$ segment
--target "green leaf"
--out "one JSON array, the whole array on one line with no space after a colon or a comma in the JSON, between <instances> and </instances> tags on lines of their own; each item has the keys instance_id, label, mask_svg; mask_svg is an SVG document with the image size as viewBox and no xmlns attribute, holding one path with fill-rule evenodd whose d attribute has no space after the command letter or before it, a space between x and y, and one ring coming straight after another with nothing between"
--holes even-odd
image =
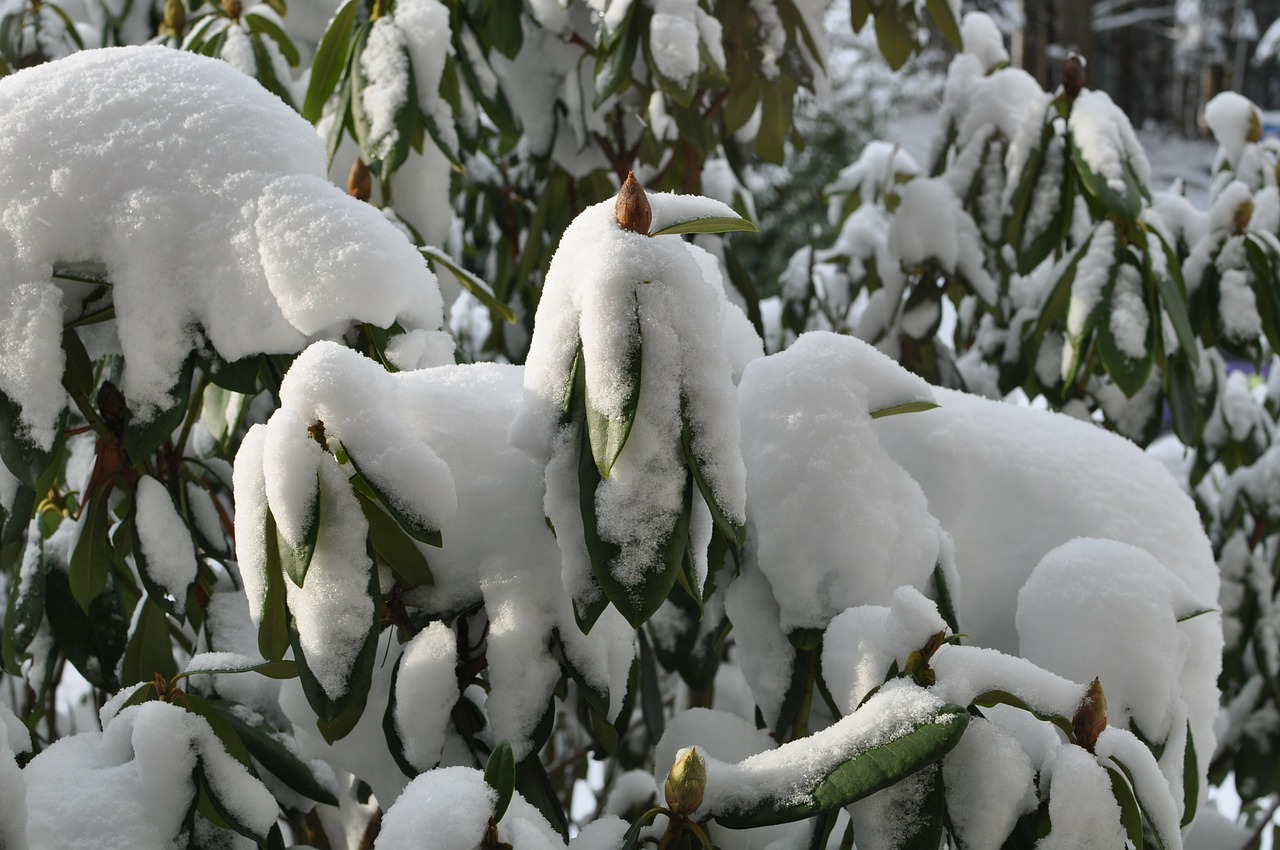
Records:
<instances>
[{"instance_id":1,"label":"green leaf","mask_svg":"<svg viewBox=\"0 0 1280 850\"><path fill-rule=\"evenodd\" d=\"M258 646L260 654L267 660L278 661L282 659L289 645L288 613L286 593L280 555L280 546L274 517L268 507L264 529L265 564L264 571L265 594L258 634Z\"/></svg>"},{"instance_id":2,"label":"green leaf","mask_svg":"<svg viewBox=\"0 0 1280 850\"><path fill-rule=\"evenodd\" d=\"M169 630L169 622L165 611L150 598L144 598L141 603L142 607L137 617L134 630L126 646L122 672L124 681L132 683L151 681L157 673L171 681L177 671Z\"/></svg>"},{"instance_id":3,"label":"green leaf","mask_svg":"<svg viewBox=\"0 0 1280 850\"><path fill-rule=\"evenodd\" d=\"M21 424L19 405L8 397L4 392L0 390L0 460L21 483L29 487L34 487L53 459L54 451L40 449L27 439L25 426Z\"/></svg>"},{"instance_id":4,"label":"green leaf","mask_svg":"<svg viewBox=\"0 0 1280 850\"><path fill-rule=\"evenodd\" d=\"M70 561L68 572L71 592L82 611L88 614L92 602L102 593L107 584L110 565L107 554L110 515L108 509L109 491L105 490L96 494L85 509L86 517Z\"/></svg>"},{"instance_id":5,"label":"green leaf","mask_svg":"<svg viewBox=\"0 0 1280 850\"><path fill-rule=\"evenodd\" d=\"M290 545L288 553L281 552L281 564L285 573L297 587L302 588L315 551L321 521L322 505L322 494L319 478L319 472L317 472L312 501L313 509L308 517L304 532L303 540L296 545ZM277 533L278 540L283 543L287 542Z\"/></svg>"},{"instance_id":6,"label":"green leaf","mask_svg":"<svg viewBox=\"0 0 1280 850\"><path fill-rule=\"evenodd\" d=\"M388 751L402 774L411 779L416 777L420 772L407 758L395 719L397 707L397 683L403 656L397 659L393 668L388 695L387 705L383 713L382 724L383 735L387 745Z\"/></svg>"},{"instance_id":7,"label":"green leaf","mask_svg":"<svg viewBox=\"0 0 1280 850\"><path fill-rule=\"evenodd\" d=\"M545 768L540 759L537 752L533 752L517 765L515 785L516 791L539 811L566 843L569 839L569 823L563 808Z\"/></svg>"},{"instance_id":8,"label":"green leaf","mask_svg":"<svg viewBox=\"0 0 1280 850\"><path fill-rule=\"evenodd\" d=\"M1146 231L1148 240L1148 252L1144 257L1146 264L1150 265L1149 253L1150 247L1150 237L1154 236L1159 243L1166 257L1167 274L1155 277L1161 307L1169 317L1172 324L1181 349L1193 365L1198 364L1198 352L1194 332L1188 314L1186 288L1181 269L1181 264L1172 248L1158 231L1153 228Z\"/></svg>"},{"instance_id":9,"label":"green leaf","mask_svg":"<svg viewBox=\"0 0 1280 850\"><path fill-rule=\"evenodd\" d=\"M331 169L345 132L350 128L354 136L354 121L350 116L351 109L353 85L349 76L343 81L339 94L338 106L335 110L335 119L332 123L326 141L326 164Z\"/></svg>"},{"instance_id":10,"label":"green leaf","mask_svg":"<svg viewBox=\"0 0 1280 850\"><path fill-rule=\"evenodd\" d=\"M1127 160L1123 161L1123 192L1113 188L1104 177L1092 171L1073 137L1069 137L1071 160L1086 192L1100 203L1107 210L1130 220L1135 220L1141 211L1142 206L1143 190Z\"/></svg>"},{"instance_id":11,"label":"green leaf","mask_svg":"<svg viewBox=\"0 0 1280 850\"><path fill-rule=\"evenodd\" d=\"M912 33L902 16L905 8L896 3L884 3L875 13L875 28L879 49L892 70L899 70L910 57L915 47L915 41Z\"/></svg>"},{"instance_id":12,"label":"green leaf","mask_svg":"<svg viewBox=\"0 0 1280 850\"><path fill-rule=\"evenodd\" d=\"M377 557L391 569L400 581L410 588L435 584L427 559L415 543L390 516L359 490L353 490L369 525L369 540Z\"/></svg>"},{"instance_id":13,"label":"green leaf","mask_svg":"<svg viewBox=\"0 0 1280 850\"><path fill-rule=\"evenodd\" d=\"M4 638L5 666L12 672L16 672L16 663L35 637L44 616L46 591L44 541L41 535L35 534L25 543L28 549L35 548L34 562L29 572L17 573L9 587L4 626ZM25 555L22 562L26 562Z\"/></svg>"},{"instance_id":14,"label":"green leaf","mask_svg":"<svg viewBox=\"0 0 1280 850\"><path fill-rule=\"evenodd\" d=\"M712 812L719 823L732 829L744 829L802 820L849 804L887 787L939 760L957 744L967 725L969 716L965 708L947 703L935 716L922 722L910 731L891 741L863 750L841 764L824 777L792 776L788 778L790 786L773 789L767 798L752 805L734 800L725 811Z\"/></svg>"},{"instance_id":15,"label":"green leaf","mask_svg":"<svg viewBox=\"0 0 1280 850\"><path fill-rule=\"evenodd\" d=\"M920 400L915 400L895 404L871 411L871 418L875 419L902 414L922 412L940 407L936 402Z\"/></svg>"},{"instance_id":16,"label":"green leaf","mask_svg":"<svg viewBox=\"0 0 1280 850\"><path fill-rule=\"evenodd\" d=\"M131 418L125 427L124 440L130 459L136 464L150 458L183 422L190 402L190 391L195 361L194 356L188 356L178 379L169 391L171 405L168 409L158 412L151 420L144 422Z\"/></svg>"},{"instance_id":17,"label":"green leaf","mask_svg":"<svg viewBox=\"0 0 1280 850\"><path fill-rule=\"evenodd\" d=\"M938 611L954 635L959 634L960 629L955 606L941 562L935 565L932 576L932 580L935 593Z\"/></svg>"},{"instance_id":18,"label":"green leaf","mask_svg":"<svg viewBox=\"0 0 1280 850\"><path fill-rule=\"evenodd\" d=\"M354 490L377 504L407 533L416 540L438 548L443 545L440 530L431 528L424 523L400 510L395 503L375 481L364 473L356 457L347 452L347 458L358 474L351 480Z\"/></svg>"},{"instance_id":19,"label":"green leaf","mask_svg":"<svg viewBox=\"0 0 1280 850\"><path fill-rule=\"evenodd\" d=\"M964 51L963 40L959 26L948 0L926 0L926 7L935 24L949 45L957 51Z\"/></svg>"},{"instance_id":20,"label":"green leaf","mask_svg":"<svg viewBox=\"0 0 1280 850\"><path fill-rule=\"evenodd\" d=\"M113 579L109 576L104 591L93 599L86 615L72 593L68 576L60 570L53 569L46 572L46 614L54 642L58 648L89 683L112 694L121 687L114 671L126 648L129 619L123 607Z\"/></svg>"},{"instance_id":21,"label":"green leaf","mask_svg":"<svg viewBox=\"0 0 1280 850\"><path fill-rule=\"evenodd\" d=\"M523 0L491 0L486 20L489 40L493 47L509 59L513 58L519 53L523 40L522 24L523 12Z\"/></svg>"},{"instance_id":22,"label":"green leaf","mask_svg":"<svg viewBox=\"0 0 1280 850\"><path fill-rule=\"evenodd\" d=\"M693 447L693 434L684 405L682 403L682 432L681 437L682 447L686 462L701 495L709 509L716 527L739 547L745 543L745 524L733 520L719 504L710 485L707 481L703 472L703 461L697 455Z\"/></svg>"},{"instance_id":23,"label":"green leaf","mask_svg":"<svg viewBox=\"0 0 1280 850\"><path fill-rule=\"evenodd\" d=\"M1185 828L1194 820L1198 806L1200 788L1198 762L1190 722L1188 721L1185 747L1184 752L1183 777L1184 812L1180 825Z\"/></svg>"},{"instance_id":24,"label":"green leaf","mask_svg":"<svg viewBox=\"0 0 1280 850\"><path fill-rule=\"evenodd\" d=\"M1128 782L1117 770L1108 767L1106 769L1111 782L1113 795L1121 811L1121 821L1129 840L1135 848L1144 848L1141 813L1135 795Z\"/></svg>"},{"instance_id":25,"label":"green leaf","mask_svg":"<svg viewBox=\"0 0 1280 850\"><path fill-rule=\"evenodd\" d=\"M850 11L852 27L854 33L859 33L865 25L872 12L870 0L850 0Z\"/></svg>"},{"instance_id":26,"label":"green leaf","mask_svg":"<svg viewBox=\"0 0 1280 850\"><path fill-rule=\"evenodd\" d=\"M1034 709L1023 699L1010 692L998 689L994 689L985 692L974 698L972 704L979 707L990 707L996 705L1007 705L1028 712L1038 719L1052 723L1066 734L1068 740L1074 740L1074 733L1070 719L1060 715L1043 713Z\"/></svg>"},{"instance_id":27,"label":"green leaf","mask_svg":"<svg viewBox=\"0 0 1280 850\"><path fill-rule=\"evenodd\" d=\"M638 48L641 30L645 28L627 20L617 31L623 34L620 42L615 42L603 60L597 63L595 78L596 95L593 100L593 110L599 110L608 98L621 91L631 82L632 69ZM634 8L640 4L632 3L628 10L627 17L631 18L634 14Z\"/></svg>"},{"instance_id":28,"label":"green leaf","mask_svg":"<svg viewBox=\"0 0 1280 850\"><path fill-rule=\"evenodd\" d=\"M1038 144L1029 151L1011 198L1009 216L1005 222L1004 233L1006 242L1013 246L1018 255L1018 272L1026 275L1048 255L1053 246L1049 243L1036 241L1024 251L1026 236L1024 231L1028 223L1027 214L1046 159L1046 150L1053 141L1055 127L1051 121L1044 120ZM1051 225L1045 232L1055 230Z\"/></svg>"},{"instance_id":29,"label":"green leaf","mask_svg":"<svg viewBox=\"0 0 1280 850\"><path fill-rule=\"evenodd\" d=\"M1121 351L1111 325L1111 320L1114 315L1113 297L1120 264L1116 263L1102 299L1097 308L1097 337L1101 362L1108 375L1128 398L1134 397L1145 385L1150 374L1154 358L1154 334L1160 331L1158 316L1153 320L1148 313L1148 340L1145 357L1133 358L1126 352Z\"/></svg>"},{"instance_id":30,"label":"green leaf","mask_svg":"<svg viewBox=\"0 0 1280 850\"><path fill-rule=\"evenodd\" d=\"M252 33L270 38L276 43L291 68L297 68L301 60L298 50L284 30L274 21L258 13L250 12L244 15L244 21Z\"/></svg>"},{"instance_id":31,"label":"green leaf","mask_svg":"<svg viewBox=\"0 0 1280 850\"><path fill-rule=\"evenodd\" d=\"M211 667L201 666L195 669L188 669L170 678L171 684L193 675L223 675L255 672L272 679L283 680L295 678L299 675L297 663L289 659L271 661L255 662L245 659L251 663L237 664L225 664Z\"/></svg>"},{"instance_id":32,"label":"green leaf","mask_svg":"<svg viewBox=\"0 0 1280 850\"><path fill-rule=\"evenodd\" d=\"M132 551L137 567L137 571L148 597L165 612L181 622L185 619L185 610L189 599L191 588L195 583L195 577L188 585L181 599L174 599L164 587L153 578L150 563L143 548L138 530L137 530L136 510L126 521Z\"/></svg>"},{"instance_id":33,"label":"green leaf","mask_svg":"<svg viewBox=\"0 0 1280 850\"><path fill-rule=\"evenodd\" d=\"M247 751L260 765L294 791L317 802L337 806L338 801L333 791L326 782L318 777L307 763L302 760L287 743L285 734L271 727L264 718L253 712L245 711L234 703L223 700L213 700L211 705L244 746Z\"/></svg>"},{"instance_id":34,"label":"green leaf","mask_svg":"<svg viewBox=\"0 0 1280 850\"><path fill-rule=\"evenodd\" d=\"M1197 445L1204 423L1204 413L1199 402L1194 371L1183 352L1175 352L1168 356L1164 390L1169 404L1174 432L1184 445L1191 446Z\"/></svg>"},{"instance_id":35,"label":"green leaf","mask_svg":"<svg viewBox=\"0 0 1280 850\"><path fill-rule=\"evenodd\" d=\"M657 816L665 813L665 809L652 808L639 817L630 827L624 835L622 843L619 850L636 850L639 846L640 836L644 829L653 823Z\"/></svg>"},{"instance_id":36,"label":"green leaf","mask_svg":"<svg viewBox=\"0 0 1280 850\"><path fill-rule=\"evenodd\" d=\"M635 342L634 347L629 351L627 368L629 383L627 398L623 402L620 419L600 413L593 403L586 382L586 371L590 370L591 364L582 357L579 370L583 374L584 388L586 434L597 469L602 479L608 479L615 463L626 443L633 426L641 390L642 346L640 340L638 314L633 322L628 322Z\"/></svg>"},{"instance_id":37,"label":"green leaf","mask_svg":"<svg viewBox=\"0 0 1280 850\"><path fill-rule=\"evenodd\" d=\"M418 250L428 259L443 266L458 279L462 286L474 297L508 323L514 323L517 319L511 307L501 301L486 282L464 268L445 252L432 246L419 246Z\"/></svg>"},{"instance_id":38,"label":"green leaf","mask_svg":"<svg viewBox=\"0 0 1280 850\"><path fill-rule=\"evenodd\" d=\"M494 822L500 822L508 807L515 789L516 768L512 748L509 741L503 739L497 743L490 755L484 770L484 780L497 794L493 816Z\"/></svg>"},{"instance_id":39,"label":"green leaf","mask_svg":"<svg viewBox=\"0 0 1280 850\"><path fill-rule=\"evenodd\" d=\"M728 216L708 215L673 223L648 235L652 237L677 234L713 234L731 232L759 232L758 227L753 223L739 216L728 217Z\"/></svg>"},{"instance_id":40,"label":"green leaf","mask_svg":"<svg viewBox=\"0 0 1280 850\"><path fill-rule=\"evenodd\" d=\"M325 741L331 744L349 734L358 722L364 711L371 686L380 629L378 604L374 603L372 607L368 630L354 662L346 677L345 689L336 696L329 696L311 669L302 647L294 618L289 616L289 641L298 665L299 679L308 702L317 715L317 727ZM371 601L379 598L377 571L373 563L369 563L366 593Z\"/></svg>"},{"instance_id":41,"label":"green leaf","mask_svg":"<svg viewBox=\"0 0 1280 850\"><path fill-rule=\"evenodd\" d=\"M644 631L640 628L637 632L637 639L639 643L640 679L640 700L642 715L650 741L655 745L662 737L664 730L664 719L665 711L663 701L664 694L661 687L654 655Z\"/></svg>"}]
</instances>

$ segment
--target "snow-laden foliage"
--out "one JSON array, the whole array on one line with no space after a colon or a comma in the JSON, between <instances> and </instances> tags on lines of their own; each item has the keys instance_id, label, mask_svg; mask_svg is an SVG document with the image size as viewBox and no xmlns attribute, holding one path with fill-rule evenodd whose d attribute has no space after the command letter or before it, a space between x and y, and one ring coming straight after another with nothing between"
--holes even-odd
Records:
<instances>
[{"instance_id":1,"label":"snow-laden foliage","mask_svg":"<svg viewBox=\"0 0 1280 850\"><path fill-rule=\"evenodd\" d=\"M334 2L330 20L288 32L284 4L186 3L165 3L161 46L84 52L0 79L0 181L0 285L11 308L0 327L0 481L4 683L0 705L0 837L6 847L263 846L535 848L1075 847L1151 840L1175 849L1203 801L1214 756L1223 635L1217 567L1192 502L1142 450L1083 421L931 386L885 353L927 375L978 380L981 356L951 360L934 334L957 300L959 337L983 355L1035 351L1037 382L1091 392L1118 364L1158 376L1176 351L1188 373L1211 355L1184 335L1187 314L1143 313L1184 290L1182 253L1238 224L1247 191L1255 224L1280 217L1252 180L1247 138L1204 226L1164 232L1132 132L1105 95L1032 92L981 16L958 21L956 3L852 4L857 27L870 19L894 62L912 49L925 11L965 52L953 67L952 134L928 173L893 148L875 147L843 175L832 210L847 217L838 246L794 261L787 318L800 333L787 350L765 356L758 307L725 277L725 244L682 239L754 229L733 206L695 194L646 193L636 178L696 190L705 158L780 157L796 89L821 74L820 3L617 2ZM1039 309L1037 285L1055 290L1059 343L1019 348L1005 308ZM451 331L527 363L459 363L429 260L468 291L452 304ZM55 699L70 664L102 705L93 715L60 716ZM1248 299L1205 273L1226 318ZM1203 249L1205 269L1238 270L1220 240ZM1033 208L1059 174L1063 210ZM463 188L423 188L454 162ZM1239 321L1222 332L1243 346L1258 334ZM1185 387L1142 375L1155 396ZM1265 482L1238 480L1236 493L1267 492Z\"/></svg>"}]
</instances>

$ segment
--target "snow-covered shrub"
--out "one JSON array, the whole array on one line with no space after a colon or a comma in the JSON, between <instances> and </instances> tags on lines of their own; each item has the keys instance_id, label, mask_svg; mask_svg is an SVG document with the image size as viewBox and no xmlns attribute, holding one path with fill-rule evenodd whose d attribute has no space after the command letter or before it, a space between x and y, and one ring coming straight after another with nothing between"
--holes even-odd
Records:
<instances>
[{"instance_id":1,"label":"snow-covered shrub","mask_svg":"<svg viewBox=\"0 0 1280 850\"><path fill-rule=\"evenodd\" d=\"M4 623L0 829L6 847L155 845L536 848L920 846L1023 847L1154 841L1175 849L1202 799L1213 743L1221 637L1216 566L1191 504L1161 467L1123 439L1066 418L933 388L863 340L817 331L772 356L726 286L719 259L680 235L752 229L726 204L695 195L645 194L630 166L664 186L697 186L702 160L727 144L779 156L795 90L822 58L809 4L751 2L745 15L693 2L436 4L428 0L341 4L316 43L310 75L295 80L273 54L279 13L228 3L166 4L164 39L222 56L244 35L260 82L268 68L324 136L232 65L157 46L82 53L0 80L0 190L0 493ZM883 244L839 269L884 268L883 327L894 341L941 320L942 274L993 312L1005 279L974 241L992 228L942 176L919 175L888 151L893 176L847 175ZM450 270L491 313L526 309L528 364L455 364L438 284L423 255ZM429 245L408 211L433 172L429 143L467 169L453 254ZM68 663L85 679L101 710L65 716L56 705ZM348 134L360 150L345 194L325 179ZM884 4L876 27L889 35L919 4ZM907 289L933 286L925 305L894 318ZM975 44L983 69L1000 64L990 44Z\"/></svg>"}]
</instances>

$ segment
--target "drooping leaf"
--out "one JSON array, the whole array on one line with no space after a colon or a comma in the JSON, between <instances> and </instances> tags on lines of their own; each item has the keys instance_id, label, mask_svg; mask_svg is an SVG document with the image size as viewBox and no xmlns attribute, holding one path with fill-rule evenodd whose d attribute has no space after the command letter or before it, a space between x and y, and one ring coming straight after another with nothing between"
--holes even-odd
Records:
<instances>
[{"instance_id":1,"label":"drooping leaf","mask_svg":"<svg viewBox=\"0 0 1280 850\"><path fill-rule=\"evenodd\" d=\"M499 741L490 754L484 770L484 780L497 794L493 816L495 822L500 822L508 807L515 789L516 767L512 748L509 741L505 739Z\"/></svg>"},{"instance_id":2,"label":"drooping leaf","mask_svg":"<svg viewBox=\"0 0 1280 850\"><path fill-rule=\"evenodd\" d=\"M17 664L18 656L22 655L35 637L44 616L46 589L44 542L42 535L36 534L27 541L22 564L26 565L28 556L34 559L29 570L18 573L14 582L10 584L3 628L4 636L5 667L14 675L18 675Z\"/></svg>"},{"instance_id":3,"label":"drooping leaf","mask_svg":"<svg viewBox=\"0 0 1280 850\"><path fill-rule=\"evenodd\" d=\"M895 3L884 3L876 12L874 22L878 45L882 54L892 70L899 70L910 57L915 47L915 40L912 32L903 18L908 7Z\"/></svg>"},{"instance_id":4,"label":"drooping leaf","mask_svg":"<svg viewBox=\"0 0 1280 850\"><path fill-rule=\"evenodd\" d=\"M390 753L397 766L404 775L411 779L417 776L419 772L415 766L408 760L395 718L398 700L397 693L397 683L403 656L397 659L392 671L387 703L382 720L383 735Z\"/></svg>"},{"instance_id":5,"label":"drooping leaf","mask_svg":"<svg viewBox=\"0 0 1280 850\"><path fill-rule=\"evenodd\" d=\"M46 614L54 641L58 648L90 684L111 694L119 689L120 683L115 672L117 664L125 651L129 621L112 578L108 575L106 587L90 602L87 615L73 596L68 575L54 568L46 573Z\"/></svg>"},{"instance_id":6,"label":"drooping leaf","mask_svg":"<svg viewBox=\"0 0 1280 850\"><path fill-rule=\"evenodd\" d=\"M418 249L426 258L443 266L458 279L461 284L470 294L487 307L498 314L506 323L515 323L516 317L511 307L499 300L487 283L464 268L445 252L432 246L422 245Z\"/></svg>"},{"instance_id":7,"label":"drooping leaf","mask_svg":"<svg viewBox=\"0 0 1280 850\"><path fill-rule=\"evenodd\" d=\"M628 393L618 418L606 415L598 410L592 402L590 391L585 383L587 373L592 365L583 358L579 361L579 371L583 373L584 387L586 434L597 469L603 479L608 479L615 463L629 437L636 415L641 389L641 374L642 352L637 319L632 327L636 343L629 356L627 373L629 381Z\"/></svg>"},{"instance_id":8,"label":"drooping leaf","mask_svg":"<svg viewBox=\"0 0 1280 850\"><path fill-rule=\"evenodd\" d=\"M274 21L260 14L250 12L244 15L243 19L252 33L272 39L277 45L280 50L281 54L292 68L297 68L301 60L298 50L284 30Z\"/></svg>"},{"instance_id":9,"label":"drooping leaf","mask_svg":"<svg viewBox=\"0 0 1280 850\"><path fill-rule=\"evenodd\" d=\"M151 419L145 422L131 417L125 427L124 440L130 459L135 463L139 463L153 455L178 427L182 425L188 409L191 383L194 371L195 356L188 356L178 379L168 392L170 407L159 412Z\"/></svg>"},{"instance_id":10,"label":"drooping leaf","mask_svg":"<svg viewBox=\"0 0 1280 850\"><path fill-rule=\"evenodd\" d=\"M888 742L862 750L823 777L796 776L791 778L796 787L778 788L764 799L745 805L739 801L731 802L726 811L712 811L716 821L729 828L743 829L802 820L829 810L845 806L889 786L939 760L957 744L968 722L969 714L962 707L949 704L940 709L938 714L921 722L910 731Z\"/></svg>"},{"instance_id":11,"label":"drooping leaf","mask_svg":"<svg viewBox=\"0 0 1280 850\"><path fill-rule=\"evenodd\" d=\"M265 591L258 636L258 649L263 658L272 661L280 661L288 648L289 640L287 599L280 553L280 545L274 517L268 507L264 528L264 540L265 554L264 579Z\"/></svg>"},{"instance_id":12,"label":"drooping leaf","mask_svg":"<svg viewBox=\"0 0 1280 850\"><path fill-rule=\"evenodd\" d=\"M255 713L243 710L234 703L223 700L214 700L210 703L242 743L249 754L264 768L294 791L312 800L334 806L339 804L330 786L314 772L309 764L301 759L285 741L283 733L272 728L265 719Z\"/></svg>"},{"instance_id":13,"label":"drooping leaf","mask_svg":"<svg viewBox=\"0 0 1280 850\"><path fill-rule=\"evenodd\" d=\"M1188 720L1183 763L1183 778L1184 812L1180 825L1185 828L1194 820L1198 806L1200 789L1198 758L1195 748L1191 726Z\"/></svg>"},{"instance_id":14,"label":"drooping leaf","mask_svg":"<svg viewBox=\"0 0 1280 850\"><path fill-rule=\"evenodd\" d=\"M0 390L0 460L22 484L34 488L53 460L54 452L40 449L26 438L26 429L21 425L19 405Z\"/></svg>"},{"instance_id":15,"label":"drooping leaf","mask_svg":"<svg viewBox=\"0 0 1280 850\"><path fill-rule=\"evenodd\" d=\"M752 222L741 217L713 216L705 216L675 222L649 234L652 237L679 234L712 234L732 232L759 232L759 228Z\"/></svg>"},{"instance_id":16,"label":"drooping leaf","mask_svg":"<svg viewBox=\"0 0 1280 850\"><path fill-rule=\"evenodd\" d=\"M107 554L110 517L108 506L109 491L104 491L94 496L85 508L86 516L77 542L69 563L68 574L71 592L82 611L88 613L92 602L102 593L106 586L110 567Z\"/></svg>"},{"instance_id":17,"label":"drooping leaf","mask_svg":"<svg viewBox=\"0 0 1280 850\"><path fill-rule=\"evenodd\" d=\"M737 546L741 547L745 541L745 523L735 522L720 505L716 498L713 490L703 472L703 462L694 449L692 429L686 412L682 409L682 447L686 462L701 495L709 509L716 527Z\"/></svg>"},{"instance_id":18,"label":"drooping leaf","mask_svg":"<svg viewBox=\"0 0 1280 850\"><path fill-rule=\"evenodd\" d=\"M664 717L663 694L653 652L642 628L636 632L639 645L641 703L642 715L650 741L656 744L661 739L664 729Z\"/></svg>"},{"instance_id":19,"label":"drooping leaf","mask_svg":"<svg viewBox=\"0 0 1280 850\"><path fill-rule=\"evenodd\" d=\"M122 671L124 682L146 682L158 674L171 681L177 671L169 630L168 619L164 610L149 597L141 602L142 607L126 646Z\"/></svg>"},{"instance_id":20,"label":"drooping leaf","mask_svg":"<svg viewBox=\"0 0 1280 850\"><path fill-rule=\"evenodd\" d=\"M531 755L519 763L516 770L515 789L527 802L531 803L566 842L569 838L569 825L567 817L546 770L536 750Z\"/></svg>"},{"instance_id":21,"label":"drooping leaf","mask_svg":"<svg viewBox=\"0 0 1280 850\"><path fill-rule=\"evenodd\" d=\"M1131 166L1123 167L1128 161L1122 161L1122 181L1125 187L1121 190L1111 186L1106 178L1092 170L1073 137L1069 137L1070 159L1086 193L1100 203L1106 210L1131 220L1136 219L1141 210L1143 195L1141 185L1134 174Z\"/></svg>"},{"instance_id":22,"label":"drooping leaf","mask_svg":"<svg viewBox=\"0 0 1280 850\"><path fill-rule=\"evenodd\" d=\"M369 525L369 539L376 556L390 568L408 588L434 584L434 580L427 559L415 543L392 518L359 490L354 491Z\"/></svg>"},{"instance_id":23,"label":"drooping leaf","mask_svg":"<svg viewBox=\"0 0 1280 850\"><path fill-rule=\"evenodd\" d=\"M366 474L356 456L347 453L347 457L358 475L352 479L352 485L355 491L376 504L390 516L400 528L416 540L438 548L443 545L440 530L431 528L422 521L400 509L394 499L390 498L388 491L378 483L377 479Z\"/></svg>"},{"instance_id":24,"label":"drooping leaf","mask_svg":"<svg viewBox=\"0 0 1280 850\"><path fill-rule=\"evenodd\" d=\"M608 99L622 90L631 80L632 69L639 44L641 32L644 27L627 20L617 29L614 39L621 35L620 43L616 41L602 61L598 62L595 77L596 94L593 100L593 109L599 110ZM635 15L634 9L641 4L633 3L628 10L627 18L631 18Z\"/></svg>"},{"instance_id":25,"label":"drooping leaf","mask_svg":"<svg viewBox=\"0 0 1280 850\"><path fill-rule=\"evenodd\" d=\"M296 544L288 546L288 551L281 551L281 565L285 573L297 587L302 588L315 551L322 515L322 491L317 471L315 485L313 489L311 503L314 507L307 518L303 533L303 539ZM287 544L277 528L277 539L282 543Z\"/></svg>"},{"instance_id":26,"label":"drooping leaf","mask_svg":"<svg viewBox=\"0 0 1280 850\"><path fill-rule=\"evenodd\" d=\"M951 3L946 0L926 0L926 7L935 24L949 45L957 51L964 51L963 40L959 26L952 9Z\"/></svg>"},{"instance_id":27,"label":"drooping leaf","mask_svg":"<svg viewBox=\"0 0 1280 850\"><path fill-rule=\"evenodd\" d=\"M1105 768L1111 782L1113 795L1121 812L1121 821L1129 840L1136 849L1144 847L1141 815L1135 795L1128 782L1118 771L1112 768Z\"/></svg>"}]
</instances>

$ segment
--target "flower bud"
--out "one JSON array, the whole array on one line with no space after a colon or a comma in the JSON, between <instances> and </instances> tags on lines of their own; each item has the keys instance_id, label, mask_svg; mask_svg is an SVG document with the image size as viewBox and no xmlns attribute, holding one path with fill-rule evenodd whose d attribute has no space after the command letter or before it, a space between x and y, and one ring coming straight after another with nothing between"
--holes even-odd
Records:
<instances>
[{"instance_id":1,"label":"flower bud","mask_svg":"<svg viewBox=\"0 0 1280 850\"><path fill-rule=\"evenodd\" d=\"M235 20L239 20L242 14L243 9L241 0L223 0L222 5L224 12L228 18Z\"/></svg>"},{"instance_id":2,"label":"flower bud","mask_svg":"<svg viewBox=\"0 0 1280 850\"><path fill-rule=\"evenodd\" d=\"M1243 233L1247 228L1251 220L1254 210L1254 206L1251 200L1247 200L1235 209L1233 216L1233 225L1236 233Z\"/></svg>"},{"instance_id":3,"label":"flower bud","mask_svg":"<svg viewBox=\"0 0 1280 850\"><path fill-rule=\"evenodd\" d=\"M1263 130L1259 113L1256 109L1250 109L1250 119L1249 128L1246 137L1246 142L1255 143L1261 141Z\"/></svg>"},{"instance_id":4,"label":"flower bud","mask_svg":"<svg viewBox=\"0 0 1280 850\"><path fill-rule=\"evenodd\" d=\"M1080 54L1073 52L1067 57L1062 70L1062 84L1064 93L1071 98L1075 98L1085 86L1086 80L1086 61Z\"/></svg>"},{"instance_id":5,"label":"flower bud","mask_svg":"<svg viewBox=\"0 0 1280 850\"><path fill-rule=\"evenodd\" d=\"M372 194L372 181L371 174L368 168L360 157L356 157L349 174L347 188L348 194L358 200L368 202Z\"/></svg>"},{"instance_id":6,"label":"flower bud","mask_svg":"<svg viewBox=\"0 0 1280 850\"><path fill-rule=\"evenodd\" d=\"M668 808L679 815L691 815L701 806L706 786L706 767L704 758L696 752L696 748L690 747L680 751L665 783L664 791Z\"/></svg>"},{"instance_id":7,"label":"flower bud","mask_svg":"<svg viewBox=\"0 0 1280 850\"><path fill-rule=\"evenodd\" d=\"M1077 744L1091 753L1094 752L1098 737L1107 726L1107 703L1099 680L1096 676L1087 689L1083 698L1072 719L1072 728Z\"/></svg>"},{"instance_id":8,"label":"flower bud","mask_svg":"<svg viewBox=\"0 0 1280 850\"><path fill-rule=\"evenodd\" d=\"M635 178L630 170L617 196L615 207L615 218L622 229L648 236L652 219L652 211L643 188Z\"/></svg>"},{"instance_id":9,"label":"flower bud","mask_svg":"<svg viewBox=\"0 0 1280 850\"><path fill-rule=\"evenodd\" d=\"M166 0L164 5L163 20L161 28L161 33L177 38L182 38L186 28L186 9L183 0Z\"/></svg>"}]
</instances>

